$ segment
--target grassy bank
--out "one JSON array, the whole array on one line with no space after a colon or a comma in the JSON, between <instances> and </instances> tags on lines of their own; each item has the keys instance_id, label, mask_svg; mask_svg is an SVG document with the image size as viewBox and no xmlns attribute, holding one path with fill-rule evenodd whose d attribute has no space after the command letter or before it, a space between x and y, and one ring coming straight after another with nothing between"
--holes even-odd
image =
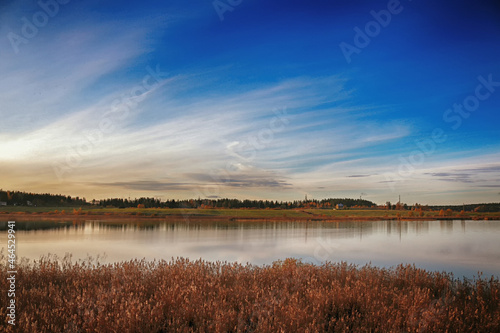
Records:
<instances>
[{"instance_id":1,"label":"grassy bank","mask_svg":"<svg viewBox=\"0 0 500 333\"><path fill-rule=\"evenodd\" d=\"M81 215L104 216L122 216L163 217L167 218L175 216L190 217L216 217L250 219L271 219L275 218L298 219L373 219L394 219L398 218L407 219L414 219L418 218L429 219L445 218L470 219L481 219L500 220L500 213L490 213L468 212L461 214L455 212L446 216L439 216L439 212L433 211L427 211L422 213L402 210L342 210L320 209L291 209L287 210L275 209L183 209L177 208L173 209L163 208L108 208L91 206L77 207L33 207L21 206L13 207L0 207L0 219L2 215L24 215L43 216L70 216Z\"/></svg>"},{"instance_id":2,"label":"grassy bank","mask_svg":"<svg viewBox=\"0 0 500 333\"><path fill-rule=\"evenodd\" d=\"M261 332L417 332L472 331L491 332L500 331L500 284L498 280L479 280L471 281L455 280L447 274L430 273L410 266L403 266L390 270L368 267L358 268L345 264L306 265L291 259L262 267L223 263L194 262L181 259L170 262L131 261L112 265L101 265L91 262L73 263L46 258L30 265L18 264L16 283L16 330L6 323L7 292L0 293L0 329L9 332ZM8 290L6 258L2 258L0 290Z\"/></svg>"}]
</instances>

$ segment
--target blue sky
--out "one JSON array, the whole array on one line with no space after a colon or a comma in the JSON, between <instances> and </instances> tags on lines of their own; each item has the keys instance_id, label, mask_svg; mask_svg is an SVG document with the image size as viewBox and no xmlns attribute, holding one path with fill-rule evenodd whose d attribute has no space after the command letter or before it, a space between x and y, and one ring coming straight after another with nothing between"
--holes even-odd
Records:
<instances>
[{"instance_id":1,"label":"blue sky","mask_svg":"<svg viewBox=\"0 0 500 333\"><path fill-rule=\"evenodd\" d=\"M162 198L225 197L286 200L333 197L362 197L378 203L397 201L426 203L499 202L500 193L500 6L494 1L294 1L225 0L217 1L145 1L137 2L105 1L4 1L0 6L0 187L37 192L52 192L96 198L152 196Z\"/></svg>"}]
</instances>

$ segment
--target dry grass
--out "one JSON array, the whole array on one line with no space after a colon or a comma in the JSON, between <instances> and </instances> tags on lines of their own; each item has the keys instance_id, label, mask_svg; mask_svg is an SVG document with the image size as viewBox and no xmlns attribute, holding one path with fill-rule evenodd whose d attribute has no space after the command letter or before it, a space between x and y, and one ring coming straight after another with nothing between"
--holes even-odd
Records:
<instances>
[{"instance_id":1,"label":"dry grass","mask_svg":"<svg viewBox=\"0 0 500 333\"><path fill-rule=\"evenodd\" d=\"M30 218L42 217L61 218L84 215L128 217L129 216L155 217L166 218L174 216L182 216L186 218L196 218L200 216L207 217L225 217L263 219L283 218L294 219L339 219L346 218L363 220L364 219L393 219L397 217L406 218L412 218L409 214L413 213L413 218L420 217L432 220L436 218L451 217L458 219L477 219L500 220L500 212L492 213L468 212L454 212L449 216L440 216L438 211L415 212L404 210L360 210L356 209L350 210L315 209L288 209L284 210L278 209L199 209L191 208L187 209L179 208L168 209L164 208L127 208L123 209L115 208L108 208L91 206L77 207L44 207L8 206L0 208L0 215L12 214L19 215L19 218L27 217Z\"/></svg>"},{"instance_id":2,"label":"dry grass","mask_svg":"<svg viewBox=\"0 0 500 333\"><path fill-rule=\"evenodd\" d=\"M216 262L192 261L181 259L165 262L132 261L111 265L101 265L91 260L71 264L70 259L44 258L32 264L18 264L16 301L17 307L17 331L6 323L7 286L5 256L1 260L0 331L35 332L443 332L500 332L500 285L498 279L455 280L449 274L431 273L409 266L402 266L389 270L367 266L360 268L343 263L314 266L290 259L264 267Z\"/></svg>"}]
</instances>

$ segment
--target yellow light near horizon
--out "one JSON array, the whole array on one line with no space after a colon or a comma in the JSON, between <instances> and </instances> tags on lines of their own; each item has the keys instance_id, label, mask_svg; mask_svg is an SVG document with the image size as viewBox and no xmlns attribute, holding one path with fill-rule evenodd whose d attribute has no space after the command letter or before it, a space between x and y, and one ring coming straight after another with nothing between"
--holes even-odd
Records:
<instances>
[{"instance_id":1,"label":"yellow light near horizon","mask_svg":"<svg viewBox=\"0 0 500 333\"><path fill-rule=\"evenodd\" d=\"M24 140L15 140L7 141L0 138L0 160L9 161L22 160L26 158L32 157L38 145L34 146L33 144L28 141Z\"/></svg>"}]
</instances>

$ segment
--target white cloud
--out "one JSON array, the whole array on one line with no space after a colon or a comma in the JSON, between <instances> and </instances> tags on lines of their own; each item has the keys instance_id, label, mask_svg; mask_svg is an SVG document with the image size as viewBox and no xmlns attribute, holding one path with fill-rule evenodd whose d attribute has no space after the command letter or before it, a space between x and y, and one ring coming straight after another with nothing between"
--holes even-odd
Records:
<instances>
[{"instance_id":1,"label":"white cloud","mask_svg":"<svg viewBox=\"0 0 500 333\"><path fill-rule=\"evenodd\" d=\"M4 133L17 133L33 130L57 120L64 114L69 114L82 108L94 105L94 98L100 99L105 95L120 87L121 83L115 80L109 88L101 83L101 89L94 87L98 82L124 69L150 49L149 41L146 37L151 31L151 27L146 26L139 28L126 22L101 23L90 20L85 22L77 21L67 22L68 26L47 27L47 33L41 30L38 35L24 44L18 55L13 52L8 44L2 44L4 49L0 56L0 71L3 75L0 79L0 100L2 101L0 131ZM4 31L8 28L4 24L0 30ZM53 17L55 26L59 17Z\"/></svg>"}]
</instances>

